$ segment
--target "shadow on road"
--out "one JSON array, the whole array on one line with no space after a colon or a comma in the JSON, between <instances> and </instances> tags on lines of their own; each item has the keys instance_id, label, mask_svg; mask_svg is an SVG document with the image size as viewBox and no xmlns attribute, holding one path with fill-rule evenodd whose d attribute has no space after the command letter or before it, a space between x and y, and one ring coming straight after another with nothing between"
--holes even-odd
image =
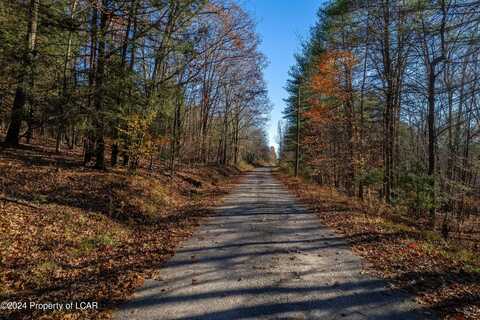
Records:
<instances>
[{"instance_id":1,"label":"shadow on road","mask_svg":"<svg viewBox=\"0 0 480 320\"><path fill-rule=\"evenodd\" d=\"M187 242L161 270L159 277L147 281L130 302L120 307L115 316L119 319L347 319L428 319L434 317L413 302L411 297L399 289L393 290L384 281L361 274L361 260L351 252L345 238L318 224L316 217L300 205L279 182L272 178L270 169L262 168L250 173L236 189L224 199L216 214L205 223L193 239Z\"/></svg>"}]
</instances>

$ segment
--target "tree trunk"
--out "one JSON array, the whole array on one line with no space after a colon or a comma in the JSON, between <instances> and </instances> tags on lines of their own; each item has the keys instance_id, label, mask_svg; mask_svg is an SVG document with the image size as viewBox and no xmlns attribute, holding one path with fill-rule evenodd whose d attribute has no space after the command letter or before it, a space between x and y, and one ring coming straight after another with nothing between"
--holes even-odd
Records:
<instances>
[{"instance_id":1,"label":"tree trunk","mask_svg":"<svg viewBox=\"0 0 480 320\"><path fill-rule=\"evenodd\" d=\"M132 17L135 16L136 21L136 1L132 1L130 12L128 12L128 19L122 46L121 61L121 69L122 73L126 71L126 63L127 55L129 44L129 40L132 23ZM119 136L118 123L119 122L115 121L112 129L113 131L113 143L111 149L111 166L115 167L118 162L119 148ZM123 90L117 94L117 103L120 107L124 103L126 94L130 95L130 89L127 94ZM132 66L130 69L133 69L133 64Z\"/></svg>"},{"instance_id":2,"label":"tree trunk","mask_svg":"<svg viewBox=\"0 0 480 320\"><path fill-rule=\"evenodd\" d=\"M92 6L92 14L90 24L90 45L89 68L88 78L89 82L89 89L91 90L95 87L96 77L95 71L96 73L97 38L97 34L98 14L98 10L96 6ZM84 143L84 165L89 164L92 159L94 154L95 142L95 138L93 130L90 127L87 131ZM88 97L88 109L90 110L92 102L91 94Z\"/></svg>"},{"instance_id":3,"label":"tree trunk","mask_svg":"<svg viewBox=\"0 0 480 320\"><path fill-rule=\"evenodd\" d=\"M295 160L295 164L294 173L295 177L297 177L299 173L300 153L300 121L301 111L300 113L301 107L301 94L300 85L301 85L299 82L298 87L298 97L296 115L296 139Z\"/></svg>"},{"instance_id":4,"label":"tree trunk","mask_svg":"<svg viewBox=\"0 0 480 320\"><path fill-rule=\"evenodd\" d=\"M238 112L236 112L235 117L234 137L234 164L237 165L238 163L239 145L239 127L240 123Z\"/></svg>"},{"instance_id":5,"label":"tree trunk","mask_svg":"<svg viewBox=\"0 0 480 320\"><path fill-rule=\"evenodd\" d=\"M387 0L384 5L383 28L383 58L384 74L387 87L386 88L385 102L384 123L384 170L383 195L387 203L392 203L393 165L394 139L394 91L392 61L390 54L390 18L389 1Z\"/></svg>"},{"instance_id":6,"label":"tree trunk","mask_svg":"<svg viewBox=\"0 0 480 320\"><path fill-rule=\"evenodd\" d=\"M175 109L172 130L171 150L170 159L170 163L171 177L173 177L175 173L175 165L176 157L178 150L178 143L179 137L178 137L180 126L180 114L181 116L180 103L178 97L176 97L175 102Z\"/></svg>"},{"instance_id":7,"label":"tree trunk","mask_svg":"<svg viewBox=\"0 0 480 320\"><path fill-rule=\"evenodd\" d=\"M104 92L105 55L106 43L106 29L107 23L106 0L102 0L102 9L100 24L100 34L98 48L98 55L96 75L94 103L96 112L95 119L95 141L96 145L95 154L95 168L100 169L105 169L105 153L104 130L104 118L103 114Z\"/></svg>"},{"instance_id":8,"label":"tree trunk","mask_svg":"<svg viewBox=\"0 0 480 320\"><path fill-rule=\"evenodd\" d=\"M432 206L429 211L430 215L430 221L432 230L435 226L436 210L435 206L436 206L436 181L435 171L436 169L435 148L436 141L435 130L435 68L432 64L430 67L428 81L428 114L427 118L428 134L428 175L430 178L430 182L432 202Z\"/></svg>"},{"instance_id":9,"label":"tree trunk","mask_svg":"<svg viewBox=\"0 0 480 320\"><path fill-rule=\"evenodd\" d=\"M115 167L118 161L118 157L119 151L118 143L116 142L112 144L111 151L111 166L114 167Z\"/></svg>"},{"instance_id":10,"label":"tree trunk","mask_svg":"<svg viewBox=\"0 0 480 320\"><path fill-rule=\"evenodd\" d=\"M17 146L19 144L20 134L24 109L27 98L27 86L26 79L28 74L32 71L35 55L35 48L37 33L38 15L40 0L30 0L30 6L29 21L27 34L25 54L22 59L21 68L18 77L18 82L16 90L10 118L10 123L5 140L5 144L13 146Z\"/></svg>"}]
</instances>

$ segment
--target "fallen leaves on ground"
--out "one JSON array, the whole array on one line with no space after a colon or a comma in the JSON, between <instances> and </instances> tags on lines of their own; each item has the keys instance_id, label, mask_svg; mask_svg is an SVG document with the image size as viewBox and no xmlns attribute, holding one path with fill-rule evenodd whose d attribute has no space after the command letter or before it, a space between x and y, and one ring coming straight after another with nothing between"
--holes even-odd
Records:
<instances>
[{"instance_id":1,"label":"fallen leaves on ground","mask_svg":"<svg viewBox=\"0 0 480 320\"><path fill-rule=\"evenodd\" d=\"M412 225L395 222L388 208L366 208L357 201L331 189L279 174L279 178L306 203L314 210L323 224L332 228L343 235L355 252L364 258L364 267L370 273L386 279L396 287L407 290L417 296L417 301L430 307L439 313L443 319L480 319L480 260L478 252L463 256L456 253L463 252L458 243L450 243L430 233L426 233Z\"/></svg>"},{"instance_id":2,"label":"fallen leaves on ground","mask_svg":"<svg viewBox=\"0 0 480 320\"><path fill-rule=\"evenodd\" d=\"M179 243L191 235L202 219L212 213L207 209L218 200L218 196L227 192L237 171L228 168L200 167L179 170L179 175L174 177L141 169L136 175L130 176L123 170L98 171L82 167L79 155L59 156L37 147L3 150L0 159L0 197L19 199L22 203L0 200L0 301L25 301L62 303L86 301L100 302L100 310L77 310L66 312L31 310L14 311L0 310L0 318L19 319L107 319L111 317L109 310L132 294L134 290L142 284L144 278L154 275L165 260L171 257Z\"/></svg>"}]
</instances>

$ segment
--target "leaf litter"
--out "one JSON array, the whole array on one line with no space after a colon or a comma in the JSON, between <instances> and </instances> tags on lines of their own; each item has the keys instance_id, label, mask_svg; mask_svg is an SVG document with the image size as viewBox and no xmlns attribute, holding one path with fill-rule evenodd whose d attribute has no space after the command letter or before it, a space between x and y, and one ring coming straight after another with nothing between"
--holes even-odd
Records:
<instances>
[{"instance_id":1,"label":"leaf litter","mask_svg":"<svg viewBox=\"0 0 480 320\"><path fill-rule=\"evenodd\" d=\"M399 223L391 208L383 208L381 204L366 205L362 202L348 197L332 189L327 188L279 173L277 177L316 213L321 223L339 232L350 244L354 252L363 258L363 271L385 279L394 287L406 290L415 295L418 302L434 310L443 319L480 319L480 255L474 248L464 248L463 244L446 241L429 232L424 232L423 228L412 223Z\"/></svg>"},{"instance_id":2,"label":"leaf litter","mask_svg":"<svg viewBox=\"0 0 480 320\"><path fill-rule=\"evenodd\" d=\"M210 209L234 183L238 173L236 169L208 166L180 169L179 177L172 178L158 170L154 172L141 168L136 175L129 175L122 169L99 171L82 167L79 154L57 155L41 148L34 147L26 149L2 150L0 157L0 198L10 198L22 200L18 202L0 200L0 301L33 301L39 303L62 303L88 301L97 301L101 308L69 311L13 310L0 310L0 319L111 319L111 309L124 301L142 284L145 278L158 276L162 265L174 252L179 243L189 237L202 219L212 214Z\"/></svg>"}]
</instances>

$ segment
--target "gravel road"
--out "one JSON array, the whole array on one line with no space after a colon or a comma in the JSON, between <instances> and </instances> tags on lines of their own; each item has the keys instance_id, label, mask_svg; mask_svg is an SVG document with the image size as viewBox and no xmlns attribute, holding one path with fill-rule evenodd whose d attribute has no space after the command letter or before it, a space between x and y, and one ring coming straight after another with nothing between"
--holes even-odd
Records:
<instances>
[{"instance_id":1,"label":"gravel road","mask_svg":"<svg viewBox=\"0 0 480 320\"><path fill-rule=\"evenodd\" d=\"M217 214L208 219L197 231L193 237L183 245L161 271L161 279L145 281L144 286L138 290L130 302L120 307L113 317L118 320L151 319L213 319L326 319L386 319L433 319L430 315L422 310L409 296L402 292L391 290L384 281L361 274L361 259L355 256L340 235L320 225L314 214L308 212L281 183L273 178L269 168L260 168L246 175L238 186L225 199Z\"/></svg>"}]
</instances>

